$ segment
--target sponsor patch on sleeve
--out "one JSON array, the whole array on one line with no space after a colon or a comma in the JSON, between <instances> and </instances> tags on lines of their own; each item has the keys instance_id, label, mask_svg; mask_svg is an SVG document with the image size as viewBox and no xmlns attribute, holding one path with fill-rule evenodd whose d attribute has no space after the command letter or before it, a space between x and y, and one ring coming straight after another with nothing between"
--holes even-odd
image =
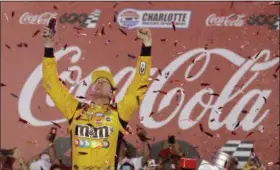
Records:
<instances>
[{"instance_id":1,"label":"sponsor patch on sleeve","mask_svg":"<svg viewBox=\"0 0 280 170\"><path fill-rule=\"evenodd\" d=\"M140 68L139 72L141 75L145 74L146 70L146 63L145 62L141 62L140 64Z\"/></svg>"}]
</instances>

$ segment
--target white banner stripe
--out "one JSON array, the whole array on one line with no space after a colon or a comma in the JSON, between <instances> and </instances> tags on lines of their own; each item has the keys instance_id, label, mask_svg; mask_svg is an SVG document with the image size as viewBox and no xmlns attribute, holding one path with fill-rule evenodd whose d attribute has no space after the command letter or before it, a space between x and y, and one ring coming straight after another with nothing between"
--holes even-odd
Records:
<instances>
[{"instance_id":1,"label":"white banner stripe","mask_svg":"<svg viewBox=\"0 0 280 170\"><path fill-rule=\"evenodd\" d=\"M242 142L239 140L229 140L229 142L228 140L226 144L240 144Z\"/></svg>"},{"instance_id":2,"label":"white banner stripe","mask_svg":"<svg viewBox=\"0 0 280 170\"><path fill-rule=\"evenodd\" d=\"M253 148L253 144L239 144L238 148Z\"/></svg>"},{"instance_id":3,"label":"white banner stripe","mask_svg":"<svg viewBox=\"0 0 280 170\"><path fill-rule=\"evenodd\" d=\"M226 152L233 152L237 150L237 147L223 147L222 146L221 151Z\"/></svg>"},{"instance_id":4,"label":"white banner stripe","mask_svg":"<svg viewBox=\"0 0 280 170\"><path fill-rule=\"evenodd\" d=\"M247 157L248 156L249 157L251 153L250 151L236 151L238 152L234 152L233 155L234 156L239 157L237 156Z\"/></svg>"}]
</instances>

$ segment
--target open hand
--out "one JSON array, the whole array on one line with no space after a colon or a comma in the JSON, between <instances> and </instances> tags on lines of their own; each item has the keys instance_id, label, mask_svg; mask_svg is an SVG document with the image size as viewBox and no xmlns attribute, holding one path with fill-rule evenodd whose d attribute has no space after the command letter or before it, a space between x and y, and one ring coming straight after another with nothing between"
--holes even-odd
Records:
<instances>
[{"instance_id":1,"label":"open hand","mask_svg":"<svg viewBox=\"0 0 280 170\"><path fill-rule=\"evenodd\" d=\"M137 37L142 40L143 44L147 47L151 46L152 44L152 37L151 30L146 28L138 28L137 31Z\"/></svg>"},{"instance_id":2,"label":"open hand","mask_svg":"<svg viewBox=\"0 0 280 170\"><path fill-rule=\"evenodd\" d=\"M53 48L54 44L53 36L55 35L51 32L51 31L48 26L45 26L43 30L43 33L42 34L45 47L46 48Z\"/></svg>"}]
</instances>

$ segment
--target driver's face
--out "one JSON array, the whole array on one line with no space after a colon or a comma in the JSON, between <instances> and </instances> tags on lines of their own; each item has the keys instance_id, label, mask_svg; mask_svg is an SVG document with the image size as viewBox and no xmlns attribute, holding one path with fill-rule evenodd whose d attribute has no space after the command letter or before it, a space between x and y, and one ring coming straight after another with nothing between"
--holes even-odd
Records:
<instances>
[{"instance_id":1,"label":"driver's face","mask_svg":"<svg viewBox=\"0 0 280 170\"><path fill-rule=\"evenodd\" d=\"M112 88L110 82L105 78L100 78L96 80L92 88L92 95L96 97L112 97Z\"/></svg>"}]
</instances>

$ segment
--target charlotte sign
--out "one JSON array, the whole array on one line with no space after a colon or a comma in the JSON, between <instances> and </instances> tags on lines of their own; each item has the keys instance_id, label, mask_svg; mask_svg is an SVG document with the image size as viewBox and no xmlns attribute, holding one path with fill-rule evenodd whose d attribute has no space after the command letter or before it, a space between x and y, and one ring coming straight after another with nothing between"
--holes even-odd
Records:
<instances>
[{"instance_id":1,"label":"charlotte sign","mask_svg":"<svg viewBox=\"0 0 280 170\"><path fill-rule=\"evenodd\" d=\"M150 86L146 95L140 108L139 117L145 121L141 121L145 127L157 129L167 125L177 115L179 115L178 122L179 129L189 129L194 126L205 116L206 112L210 112L208 124L209 128L214 131L219 129L224 126L230 131L235 130L235 124L245 106L251 102L253 103L247 114L240 123L240 127L245 131L250 131L260 124L270 112L269 108L265 108L263 112L259 111L264 109L264 105L272 93L272 89L249 89L249 87L263 71L270 69L279 63L279 58L271 59L271 52L267 49L263 49L260 53L255 54L249 60L227 49L217 48L209 50L205 50L202 48L197 48L184 53L171 62L162 70L162 74L169 72L170 77L157 76L158 81L153 81ZM167 95L163 97L156 112L159 112L170 105L172 99L180 89L181 93L177 106L174 110L165 120L157 121L150 117L150 113L156 109L155 103L158 98L159 93L153 91L162 90L163 87L183 64L191 60L194 61L186 69L184 81L188 84L191 84L204 74L206 69L209 68L209 63L213 55L217 55L232 64L238 68L221 90L219 95L216 100L215 91L210 87L203 88L192 96L185 96L183 87L176 87L168 91ZM35 68L26 81L20 94L18 108L19 113L21 118L27 120L32 126L47 126L52 125L51 121L58 123L66 122L62 119L44 121L36 118L31 111L31 103L35 90L40 84L42 77L42 63ZM82 69L79 65L75 65L68 68L68 71L61 72L60 78L73 86L69 90L74 96L85 96L90 86L83 86L83 81L90 85L91 80L90 74L82 79ZM132 78L135 71L134 67L125 67L115 74L114 78L117 84L121 81L124 76L129 74L130 78L122 87L116 97L116 101L119 101L123 96ZM77 46L72 46L64 50L60 50L55 53L57 61L62 60L65 55L75 52L71 59L72 64L76 64L81 59L82 53L81 49ZM235 88L246 73L252 73L252 76L237 91L233 92ZM202 106L203 110L195 120L190 120L196 105ZM229 112L224 112L222 108L226 107L228 103L235 99L238 95L242 97L234 104ZM189 75L195 65L202 60L204 60L203 65L196 74ZM46 95L46 102L51 107L55 107L50 98ZM71 77L71 71L77 72L77 77L74 81ZM150 76L154 76L157 72L158 68L152 68ZM219 121L221 115L227 115L223 121ZM209 96L208 102L203 100L203 96ZM110 69L104 66L103 66L104 69ZM245 89L248 92L244 93Z\"/></svg>"}]
</instances>

